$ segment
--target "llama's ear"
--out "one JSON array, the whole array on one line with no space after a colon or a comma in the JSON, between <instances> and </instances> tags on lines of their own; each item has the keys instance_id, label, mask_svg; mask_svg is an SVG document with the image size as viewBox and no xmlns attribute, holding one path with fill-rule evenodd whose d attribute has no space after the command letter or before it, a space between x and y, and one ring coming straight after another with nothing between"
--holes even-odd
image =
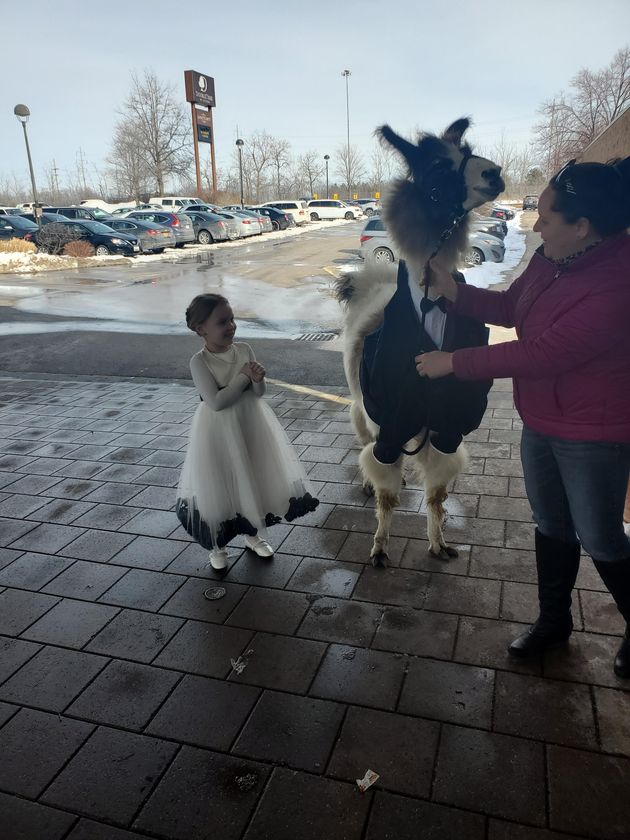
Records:
<instances>
[{"instance_id":1,"label":"llama's ear","mask_svg":"<svg viewBox=\"0 0 630 840\"><path fill-rule=\"evenodd\" d=\"M470 120L467 118L460 118L450 125L443 133L442 138L445 141L453 144L458 147L461 145L462 139L464 134L470 125Z\"/></svg>"},{"instance_id":2,"label":"llama's ear","mask_svg":"<svg viewBox=\"0 0 630 840\"><path fill-rule=\"evenodd\" d=\"M377 128L375 132L376 136L383 142L392 145L404 157L407 162L411 164L418 150L416 146L405 139L393 131L389 125L385 124Z\"/></svg>"}]
</instances>

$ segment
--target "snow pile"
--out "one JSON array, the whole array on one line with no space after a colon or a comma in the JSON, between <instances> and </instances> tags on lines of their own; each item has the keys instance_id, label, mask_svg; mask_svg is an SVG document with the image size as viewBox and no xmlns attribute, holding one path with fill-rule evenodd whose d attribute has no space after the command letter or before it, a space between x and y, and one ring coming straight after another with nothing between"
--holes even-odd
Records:
<instances>
[{"instance_id":1,"label":"snow pile","mask_svg":"<svg viewBox=\"0 0 630 840\"><path fill-rule=\"evenodd\" d=\"M188 244L182 249L171 248L160 254L144 254L133 257L127 257L116 255L111 256L78 258L34 253L0 253L0 273L34 273L48 271L124 264L131 267L153 262L179 262L191 253L214 251L284 239L327 228L352 224L352 220L334 220L330 221L311 222L304 226L288 228L284 231L274 231L257 236L209 245Z\"/></svg>"},{"instance_id":2,"label":"snow pile","mask_svg":"<svg viewBox=\"0 0 630 840\"><path fill-rule=\"evenodd\" d=\"M522 212L517 212L514 219L507 222L508 232L504 242L506 248L504 261L500 263L485 262L478 266L468 268L462 271L468 284L481 288L485 288L504 281L506 272L510 271L518 265L525 251L526 246L524 229L520 225Z\"/></svg>"}]
</instances>

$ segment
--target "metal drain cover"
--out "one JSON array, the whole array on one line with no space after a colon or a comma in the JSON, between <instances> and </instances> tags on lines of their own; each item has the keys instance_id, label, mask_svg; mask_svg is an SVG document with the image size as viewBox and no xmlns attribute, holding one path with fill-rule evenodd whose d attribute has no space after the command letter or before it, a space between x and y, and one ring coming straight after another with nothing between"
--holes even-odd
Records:
<instances>
[{"instance_id":1,"label":"metal drain cover","mask_svg":"<svg viewBox=\"0 0 630 840\"><path fill-rule=\"evenodd\" d=\"M203 594L207 600L217 600L223 598L226 594L225 588L221 587L213 587L205 590Z\"/></svg>"},{"instance_id":2,"label":"metal drain cover","mask_svg":"<svg viewBox=\"0 0 630 840\"><path fill-rule=\"evenodd\" d=\"M320 332L318 333L309 333L303 334L296 336L294 340L301 341L328 341L333 340L338 337L337 333L331 332Z\"/></svg>"}]
</instances>

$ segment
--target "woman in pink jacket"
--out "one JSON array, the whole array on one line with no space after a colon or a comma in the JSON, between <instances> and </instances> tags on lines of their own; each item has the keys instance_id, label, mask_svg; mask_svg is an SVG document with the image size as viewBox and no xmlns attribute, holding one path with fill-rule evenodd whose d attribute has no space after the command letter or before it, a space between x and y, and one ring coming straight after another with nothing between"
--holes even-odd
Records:
<instances>
[{"instance_id":1,"label":"woman in pink jacket","mask_svg":"<svg viewBox=\"0 0 630 840\"><path fill-rule=\"evenodd\" d=\"M626 622L626 631L614 664L616 676L630 678L630 541L623 528L624 503L630 470L630 235L630 157L616 164L570 163L555 176L540 196L535 229L544 241L521 276L505 291L499 293L456 283L436 258L432 263L432 286L451 302L457 312L490 323L516 328L517 340L484 347L425 354L416 358L418 374L432 378L453 374L461 379L513 378L515 404L523 421L521 452L526 489L537 527L535 537L540 616L532 627L508 646L511 655L521 657L543 653L550 646L567 640L572 631L571 596L579 567L580 543L590 555Z\"/></svg>"}]
</instances>

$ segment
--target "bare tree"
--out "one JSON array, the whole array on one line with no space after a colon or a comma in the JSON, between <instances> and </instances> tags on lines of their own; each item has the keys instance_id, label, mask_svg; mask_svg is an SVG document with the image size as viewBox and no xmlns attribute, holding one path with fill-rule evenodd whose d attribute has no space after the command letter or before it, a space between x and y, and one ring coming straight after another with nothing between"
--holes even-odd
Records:
<instances>
[{"instance_id":1,"label":"bare tree","mask_svg":"<svg viewBox=\"0 0 630 840\"><path fill-rule=\"evenodd\" d=\"M126 124L121 121L116 125L112 151L107 159L110 166L110 172L118 195L132 198L139 203L142 195L148 192L152 173L142 149L143 136L141 128L138 123L132 123Z\"/></svg>"},{"instance_id":2,"label":"bare tree","mask_svg":"<svg viewBox=\"0 0 630 840\"><path fill-rule=\"evenodd\" d=\"M393 180L399 173L400 167L396 158L395 150L391 146L386 146L375 140L370 159L371 171L368 177L369 184L371 191L382 193L385 185Z\"/></svg>"},{"instance_id":3,"label":"bare tree","mask_svg":"<svg viewBox=\"0 0 630 840\"><path fill-rule=\"evenodd\" d=\"M146 69L142 77L133 72L131 90L121 113L121 117L116 126L111 157L116 163L121 151L128 155L129 142L138 142L138 153L159 195L163 194L165 182L168 177L186 175L192 163L192 149L190 124L183 106L176 97L173 86L160 81L154 71Z\"/></svg>"},{"instance_id":4,"label":"bare tree","mask_svg":"<svg viewBox=\"0 0 630 840\"><path fill-rule=\"evenodd\" d=\"M243 191L251 197L251 195L258 204L265 185L264 172L273 162L274 140L268 132L255 132L250 138L245 140L242 157L243 165L243 177L246 187ZM236 164L236 169L238 173L238 156L236 148L233 153Z\"/></svg>"},{"instance_id":5,"label":"bare tree","mask_svg":"<svg viewBox=\"0 0 630 840\"><path fill-rule=\"evenodd\" d=\"M288 171L291 161L290 151L291 147L288 141L270 137L270 165L275 169L275 181L276 191L278 196L282 196L281 181L281 170Z\"/></svg>"},{"instance_id":6,"label":"bare tree","mask_svg":"<svg viewBox=\"0 0 630 840\"><path fill-rule=\"evenodd\" d=\"M343 179L347 189L347 197L351 198L352 189L353 185L357 185L365 178L365 167L364 162L356 146L352 145L349 148L345 145L338 147L335 153L335 162L337 174Z\"/></svg>"},{"instance_id":7,"label":"bare tree","mask_svg":"<svg viewBox=\"0 0 630 840\"><path fill-rule=\"evenodd\" d=\"M544 161L547 176L554 172L569 159L577 156L621 113L630 105L630 47L625 47L617 52L608 66L602 70L595 72L583 67L571 80L569 93L562 92L540 106L539 111L541 118L534 128L537 149Z\"/></svg>"},{"instance_id":8,"label":"bare tree","mask_svg":"<svg viewBox=\"0 0 630 840\"><path fill-rule=\"evenodd\" d=\"M324 173L325 166L322 162L323 158L319 153L313 150L309 150L298 158L295 169L295 180L304 185L307 190L299 190L312 196L318 192L317 184L321 179Z\"/></svg>"}]
</instances>

